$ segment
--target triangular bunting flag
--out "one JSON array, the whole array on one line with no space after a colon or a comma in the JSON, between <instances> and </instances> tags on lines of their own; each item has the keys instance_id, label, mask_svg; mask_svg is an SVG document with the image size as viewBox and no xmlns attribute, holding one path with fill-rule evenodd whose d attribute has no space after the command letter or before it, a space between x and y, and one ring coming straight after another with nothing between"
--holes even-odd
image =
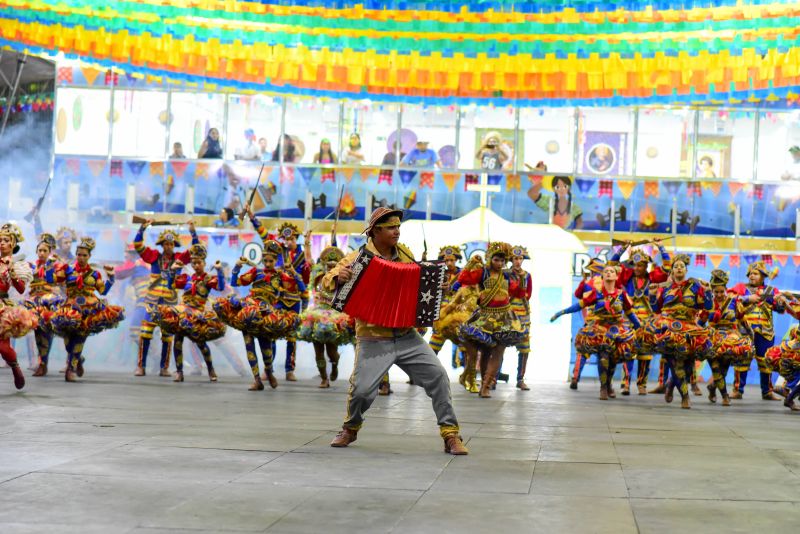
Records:
<instances>
[{"instance_id":1,"label":"triangular bunting flag","mask_svg":"<svg viewBox=\"0 0 800 534\"><path fill-rule=\"evenodd\" d=\"M67 159L66 162L66 168L70 174L74 175L78 175L80 171L80 160L74 159Z\"/></svg>"},{"instance_id":2,"label":"triangular bunting flag","mask_svg":"<svg viewBox=\"0 0 800 534\"><path fill-rule=\"evenodd\" d=\"M185 234L181 234L179 237L179 241L182 247L188 247L192 244L192 239L191 235Z\"/></svg>"},{"instance_id":3,"label":"triangular bunting flag","mask_svg":"<svg viewBox=\"0 0 800 534\"><path fill-rule=\"evenodd\" d=\"M729 263L730 267L739 267L740 265L740 256L734 254L729 256Z\"/></svg>"},{"instance_id":4,"label":"triangular bunting flag","mask_svg":"<svg viewBox=\"0 0 800 534\"><path fill-rule=\"evenodd\" d=\"M232 234L228 236L228 240L229 246L233 247L237 247L239 243L239 236L236 234Z\"/></svg>"},{"instance_id":5,"label":"triangular bunting flag","mask_svg":"<svg viewBox=\"0 0 800 534\"><path fill-rule=\"evenodd\" d=\"M392 186L393 180L393 171L386 169L381 169L378 176L378 184L385 183Z\"/></svg>"},{"instance_id":6,"label":"triangular bunting flag","mask_svg":"<svg viewBox=\"0 0 800 534\"><path fill-rule=\"evenodd\" d=\"M215 245L220 246L222 245L225 239L225 235L223 234L219 234L221 235L212 235L212 239Z\"/></svg>"},{"instance_id":7,"label":"triangular bunting flag","mask_svg":"<svg viewBox=\"0 0 800 534\"><path fill-rule=\"evenodd\" d=\"M433 189L434 187L434 172L420 172L420 181L419 188L426 187Z\"/></svg>"},{"instance_id":8,"label":"triangular bunting flag","mask_svg":"<svg viewBox=\"0 0 800 534\"><path fill-rule=\"evenodd\" d=\"M638 182L634 181L624 181L620 180L616 182L616 183L624 199L628 199L636 187Z\"/></svg>"},{"instance_id":9,"label":"triangular bunting flag","mask_svg":"<svg viewBox=\"0 0 800 534\"><path fill-rule=\"evenodd\" d=\"M339 170L340 174L343 176L347 183L349 183L352 179L356 171L356 168L352 167L344 167Z\"/></svg>"},{"instance_id":10,"label":"triangular bunting flag","mask_svg":"<svg viewBox=\"0 0 800 534\"><path fill-rule=\"evenodd\" d=\"M361 178L362 182L366 182L376 176L375 172L371 170L364 169L360 169L359 173Z\"/></svg>"},{"instance_id":11,"label":"triangular bunting flag","mask_svg":"<svg viewBox=\"0 0 800 534\"><path fill-rule=\"evenodd\" d=\"M502 175L488 175L487 178L487 184L490 185L499 185L502 179Z\"/></svg>"},{"instance_id":12,"label":"triangular bunting flag","mask_svg":"<svg viewBox=\"0 0 800 534\"><path fill-rule=\"evenodd\" d=\"M673 196L677 194L680 189L682 183L678 181L664 181L663 183L668 193Z\"/></svg>"},{"instance_id":13,"label":"triangular bunting flag","mask_svg":"<svg viewBox=\"0 0 800 534\"><path fill-rule=\"evenodd\" d=\"M251 232L247 232L249 233L242 233L241 236L243 240L247 243L252 242L255 237L255 234Z\"/></svg>"},{"instance_id":14,"label":"triangular bunting flag","mask_svg":"<svg viewBox=\"0 0 800 534\"><path fill-rule=\"evenodd\" d=\"M739 191L743 188L745 184L740 183L736 182L728 182L728 186L731 196L733 197L737 195Z\"/></svg>"},{"instance_id":15,"label":"triangular bunting flag","mask_svg":"<svg viewBox=\"0 0 800 534\"><path fill-rule=\"evenodd\" d=\"M127 163L128 167L133 174L138 177L147 163L143 161L128 161Z\"/></svg>"},{"instance_id":16,"label":"triangular bunting flag","mask_svg":"<svg viewBox=\"0 0 800 534\"><path fill-rule=\"evenodd\" d=\"M516 191L521 191L521 179L519 175L515 174L508 174L506 180L506 190L509 191L515 190Z\"/></svg>"},{"instance_id":17,"label":"triangular bunting flag","mask_svg":"<svg viewBox=\"0 0 800 534\"><path fill-rule=\"evenodd\" d=\"M81 67L80 69L85 78L87 82L87 85L92 86L97 78L101 74L100 70L89 67Z\"/></svg>"},{"instance_id":18,"label":"triangular bunting flag","mask_svg":"<svg viewBox=\"0 0 800 534\"><path fill-rule=\"evenodd\" d=\"M585 195L591 190L594 185L595 181L594 180L577 178L575 182L580 192ZM542 177L538 175L539 182L541 182ZM534 181L532 175L531 177L531 181Z\"/></svg>"},{"instance_id":19,"label":"triangular bunting flag","mask_svg":"<svg viewBox=\"0 0 800 534\"><path fill-rule=\"evenodd\" d=\"M306 184L308 184L311 182L318 170L318 168L312 167L299 167L298 169L302 177Z\"/></svg>"},{"instance_id":20,"label":"triangular bunting flag","mask_svg":"<svg viewBox=\"0 0 800 534\"><path fill-rule=\"evenodd\" d=\"M294 167L281 167L280 172L280 184L286 183L293 184L295 177L295 171Z\"/></svg>"},{"instance_id":21,"label":"triangular bunting flag","mask_svg":"<svg viewBox=\"0 0 800 534\"><path fill-rule=\"evenodd\" d=\"M447 188L448 192L452 192L456 184L459 180L461 175L456 173L442 173L442 178Z\"/></svg>"},{"instance_id":22,"label":"triangular bunting flag","mask_svg":"<svg viewBox=\"0 0 800 534\"><path fill-rule=\"evenodd\" d=\"M707 256L711 263L714 268L718 268L725 256L724 254L708 254Z\"/></svg>"},{"instance_id":23,"label":"triangular bunting flag","mask_svg":"<svg viewBox=\"0 0 800 534\"><path fill-rule=\"evenodd\" d=\"M794 255L792 256L792 260L793 264L797 267L800 266L800 255Z\"/></svg>"},{"instance_id":24,"label":"triangular bunting flag","mask_svg":"<svg viewBox=\"0 0 800 534\"><path fill-rule=\"evenodd\" d=\"M788 260L788 255L781 255L775 254L772 258L778 262L780 266L785 266Z\"/></svg>"},{"instance_id":25,"label":"triangular bunting flag","mask_svg":"<svg viewBox=\"0 0 800 534\"><path fill-rule=\"evenodd\" d=\"M723 183L721 182L702 182L703 188L711 191L715 197L718 196L721 191Z\"/></svg>"},{"instance_id":26,"label":"triangular bunting flag","mask_svg":"<svg viewBox=\"0 0 800 534\"><path fill-rule=\"evenodd\" d=\"M399 173L401 181L404 186L408 186L412 180L413 180L417 173L416 171L400 170Z\"/></svg>"},{"instance_id":27,"label":"triangular bunting flag","mask_svg":"<svg viewBox=\"0 0 800 534\"><path fill-rule=\"evenodd\" d=\"M540 175L528 174L528 178L531 185L532 186L540 184L543 182L543 176Z\"/></svg>"},{"instance_id":28,"label":"triangular bunting flag","mask_svg":"<svg viewBox=\"0 0 800 534\"><path fill-rule=\"evenodd\" d=\"M89 160L87 164L93 176L97 177L104 169L106 165L106 160Z\"/></svg>"},{"instance_id":29,"label":"triangular bunting flag","mask_svg":"<svg viewBox=\"0 0 800 534\"><path fill-rule=\"evenodd\" d=\"M209 240L209 235L207 234L200 234L198 237L201 243L202 243L207 246L208 246Z\"/></svg>"},{"instance_id":30,"label":"triangular bunting flag","mask_svg":"<svg viewBox=\"0 0 800 534\"><path fill-rule=\"evenodd\" d=\"M688 184L687 185L687 197L702 197L702 185L699 183L693 182Z\"/></svg>"},{"instance_id":31,"label":"triangular bunting flag","mask_svg":"<svg viewBox=\"0 0 800 534\"><path fill-rule=\"evenodd\" d=\"M151 177L158 176L164 176L164 162L151 162L149 165L149 172Z\"/></svg>"},{"instance_id":32,"label":"triangular bunting flag","mask_svg":"<svg viewBox=\"0 0 800 534\"><path fill-rule=\"evenodd\" d=\"M744 259L746 264L750 264L756 261L760 258L759 257L758 255L744 255Z\"/></svg>"},{"instance_id":33,"label":"triangular bunting flag","mask_svg":"<svg viewBox=\"0 0 800 534\"><path fill-rule=\"evenodd\" d=\"M173 173L180 178L182 178L189 163L185 161L174 161L173 159L170 163Z\"/></svg>"}]
</instances>

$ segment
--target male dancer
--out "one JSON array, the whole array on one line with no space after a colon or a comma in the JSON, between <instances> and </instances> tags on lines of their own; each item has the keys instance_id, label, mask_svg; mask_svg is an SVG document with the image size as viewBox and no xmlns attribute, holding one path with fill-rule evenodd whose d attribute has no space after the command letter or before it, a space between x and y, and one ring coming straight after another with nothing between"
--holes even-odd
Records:
<instances>
[{"instance_id":1,"label":"male dancer","mask_svg":"<svg viewBox=\"0 0 800 534\"><path fill-rule=\"evenodd\" d=\"M432 400L444 445L444 452L456 455L469 454L459 435L459 427L453 408L447 372L423 338L413 328L395 329L369 324L361 320L356 320L356 357L348 394L346 416L342 429L331 443L331 447L345 447L356 440L357 434L363 423L363 415L377 396L378 385L391 366L396 364L409 375L413 382L422 386ZM372 213L365 232L369 238L365 249L388 261L409 263L414 261L412 253L398 243L403 212L380 206ZM360 252L354 250L323 277L323 282L331 291L338 284L343 284L353 277L351 266ZM392 306L397 304L390 302L375 302L374 306Z\"/></svg>"},{"instance_id":2,"label":"male dancer","mask_svg":"<svg viewBox=\"0 0 800 534\"><path fill-rule=\"evenodd\" d=\"M452 285L456 282L461 269L455 263L463 258L460 246L445 246L440 249L437 259L445 264L446 268L446 275L441 305L441 309L444 309L451 301L455 293L452 289ZM437 355L441 350L446 338L437 328L435 323L429 343L430 347ZM463 347L460 349L455 342L453 345L451 366L456 369L463 365L464 355ZM461 356L459 359L459 349Z\"/></svg>"},{"instance_id":3,"label":"male dancer","mask_svg":"<svg viewBox=\"0 0 800 534\"><path fill-rule=\"evenodd\" d=\"M525 383L524 378L530 351L530 301L532 294L532 282L531 275L522 268L522 262L530 257L526 248L518 246L511 249L511 259L512 267L510 273L509 288L510 304L512 309L519 319L526 333L522 341L516 345L518 356L516 387L521 390L526 391L530 389Z\"/></svg>"}]
</instances>

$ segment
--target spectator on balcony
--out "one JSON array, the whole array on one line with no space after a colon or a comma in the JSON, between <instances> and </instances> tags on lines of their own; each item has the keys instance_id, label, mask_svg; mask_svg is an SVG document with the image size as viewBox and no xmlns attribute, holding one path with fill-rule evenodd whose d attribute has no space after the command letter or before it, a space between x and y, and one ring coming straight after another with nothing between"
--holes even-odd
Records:
<instances>
[{"instance_id":1,"label":"spectator on balcony","mask_svg":"<svg viewBox=\"0 0 800 534\"><path fill-rule=\"evenodd\" d=\"M170 153L169 159L187 159L183 151L182 144L179 142L173 142L173 151L171 155Z\"/></svg>"},{"instance_id":2,"label":"spectator on balcony","mask_svg":"<svg viewBox=\"0 0 800 534\"><path fill-rule=\"evenodd\" d=\"M236 217L234 211L230 208L226 207L221 210L219 214L219 218L214 223L215 226L221 228L238 228L240 224L238 219Z\"/></svg>"},{"instance_id":3,"label":"spectator on balcony","mask_svg":"<svg viewBox=\"0 0 800 534\"><path fill-rule=\"evenodd\" d=\"M438 156L434 150L428 148L428 141L424 140L417 140L415 148L410 151L402 160L402 164L406 166L421 168L426 168L441 167L441 163Z\"/></svg>"},{"instance_id":4,"label":"spectator on balcony","mask_svg":"<svg viewBox=\"0 0 800 534\"><path fill-rule=\"evenodd\" d=\"M350 136L348 148L345 152L343 159L343 163L346 165L360 165L364 163L365 159L362 150L362 146L360 136L358 133L352 133Z\"/></svg>"},{"instance_id":5,"label":"spectator on balcony","mask_svg":"<svg viewBox=\"0 0 800 534\"><path fill-rule=\"evenodd\" d=\"M330 140L326 138L321 140L319 151L318 153L314 155L313 162L315 164L319 164L324 165L331 164L335 165L337 162L336 156L332 151ZM334 181L335 177L334 169L331 167L323 167L321 173L322 182L327 180Z\"/></svg>"},{"instance_id":6,"label":"spectator on balcony","mask_svg":"<svg viewBox=\"0 0 800 534\"><path fill-rule=\"evenodd\" d=\"M498 132L490 131L485 136L481 145L475 154L481 169L492 171L496 171L502 169L508 157L502 149L502 137Z\"/></svg>"},{"instance_id":7,"label":"spectator on balcony","mask_svg":"<svg viewBox=\"0 0 800 534\"><path fill-rule=\"evenodd\" d=\"M791 160L786 170L781 177L784 180L800 180L800 146L794 145L789 150Z\"/></svg>"},{"instance_id":8,"label":"spectator on balcony","mask_svg":"<svg viewBox=\"0 0 800 534\"><path fill-rule=\"evenodd\" d=\"M261 153L259 147L256 143L256 137L253 129L246 129L244 133L245 139L245 145L237 148L234 155L235 159L240 160L259 160L261 157Z\"/></svg>"},{"instance_id":9,"label":"spectator on balcony","mask_svg":"<svg viewBox=\"0 0 800 534\"><path fill-rule=\"evenodd\" d=\"M210 128L206 138L203 142L198 152L197 159L222 159L223 156L222 151L219 131L215 128Z\"/></svg>"},{"instance_id":10,"label":"spectator on balcony","mask_svg":"<svg viewBox=\"0 0 800 534\"><path fill-rule=\"evenodd\" d=\"M297 158L297 153L294 141L290 135L284 134L281 141L279 141L272 153L272 161L274 162L281 161L280 157L281 155L281 146L282 144L283 156L282 163L295 163Z\"/></svg>"},{"instance_id":11,"label":"spectator on balcony","mask_svg":"<svg viewBox=\"0 0 800 534\"><path fill-rule=\"evenodd\" d=\"M271 155L268 151L266 138L262 137L263 138L259 138L258 142L260 158L263 161L268 161L271 159Z\"/></svg>"}]
</instances>

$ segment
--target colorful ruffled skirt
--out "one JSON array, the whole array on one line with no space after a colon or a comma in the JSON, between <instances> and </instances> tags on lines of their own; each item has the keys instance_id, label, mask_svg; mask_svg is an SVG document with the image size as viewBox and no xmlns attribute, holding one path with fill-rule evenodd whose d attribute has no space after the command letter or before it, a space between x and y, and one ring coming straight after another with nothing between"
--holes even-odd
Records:
<instances>
[{"instance_id":1,"label":"colorful ruffled skirt","mask_svg":"<svg viewBox=\"0 0 800 534\"><path fill-rule=\"evenodd\" d=\"M354 320L348 315L337 311L325 306L318 306L309 309L300 314L300 322L297 332L297 339L314 343L342 345L351 344L355 342L355 329Z\"/></svg>"},{"instance_id":2,"label":"colorful ruffled skirt","mask_svg":"<svg viewBox=\"0 0 800 534\"><path fill-rule=\"evenodd\" d=\"M615 323L606 323L598 321L590 321L581 328L575 338L574 343L577 353L585 355L598 354L608 354L618 362L631 360L634 355L634 331L623 324Z\"/></svg>"},{"instance_id":3,"label":"colorful ruffled skirt","mask_svg":"<svg viewBox=\"0 0 800 534\"><path fill-rule=\"evenodd\" d=\"M34 311L23 306L17 305L8 299L0 300L0 339L17 338L25 336L26 334L37 327L39 319L38 314Z\"/></svg>"},{"instance_id":4,"label":"colorful ruffled skirt","mask_svg":"<svg viewBox=\"0 0 800 534\"><path fill-rule=\"evenodd\" d=\"M221 338L225 335L226 327L213 310L202 310L181 304L182 305L160 305L156 307L151 319L158 324L163 331L173 334L181 335L197 342L206 342Z\"/></svg>"},{"instance_id":5,"label":"colorful ruffled skirt","mask_svg":"<svg viewBox=\"0 0 800 534\"><path fill-rule=\"evenodd\" d=\"M35 313L38 318L38 324L37 328L46 333L52 332L52 328L51 321L54 314L64 302L64 296L56 293L49 292L43 294L34 296L28 299L24 302L24 306Z\"/></svg>"},{"instance_id":6,"label":"colorful ruffled skirt","mask_svg":"<svg viewBox=\"0 0 800 534\"><path fill-rule=\"evenodd\" d=\"M294 333L300 322L299 314L290 310L279 310L260 300L249 297L242 299L235 295L217 300L214 304L214 309L222 322L245 333L258 337L264 337L275 339L286 337Z\"/></svg>"},{"instance_id":7,"label":"colorful ruffled skirt","mask_svg":"<svg viewBox=\"0 0 800 534\"><path fill-rule=\"evenodd\" d=\"M471 317L460 329L460 338L465 341L489 347L502 346L514 346L525 338L526 330L509 306L495 308L487 307L476 310Z\"/></svg>"},{"instance_id":8,"label":"colorful ruffled skirt","mask_svg":"<svg viewBox=\"0 0 800 534\"><path fill-rule=\"evenodd\" d=\"M711 333L712 349L707 357L711 360L729 361L735 365L745 364L749 365L755 353L753 342L748 336L743 335L736 329L718 329L711 327Z\"/></svg>"},{"instance_id":9,"label":"colorful ruffled skirt","mask_svg":"<svg viewBox=\"0 0 800 534\"><path fill-rule=\"evenodd\" d=\"M795 343L790 344L784 341L779 345L771 347L765 352L765 364L774 372L778 372L782 377L788 381L793 379L796 373L800 372L800 350Z\"/></svg>"},{"instance_id":10,"label":"colorful ruffled skirt","mask_svg":"<svg viewBox=\"0 0 800 534\"><path fill-rule=\"evenodd\" d=\"M463 286L447 302L443 302L439 319L434 322L433 329L444 338L456 343L460 343L461 329L474 313L478 306L477 302L479 291L476 286Z\"/></svg>"},{"instance_id":11,"label":"colorful ruffled skirt","mask_svg":"<svg viewBox=\"0 0 800 534\"><path fill-rule=\"evenodd\" d=\"M658 353L665 355L673 355L679 357L692 356L699 360L704 359L711 353L712 349L711 335L708 329L700 326L691 320L674 318L661 315L654 315L645 320L636 335L636 351L643 354Z\"/></svg>"},{"instance_id":12,"label":"colorful ruffled skirt","mask_svg":"<svg viewBox=\"0 0 800 534\"><path fill-rule=\"evenodd\" d=\"M63 337L74 335L89 336L117 326L124 318L124 312L123 307L109 304L103 299L98 299L88 302L84 297L68 298L65 303L53 314L51 321L53 330L58 336Z\"/></svg>"}]
</instances>

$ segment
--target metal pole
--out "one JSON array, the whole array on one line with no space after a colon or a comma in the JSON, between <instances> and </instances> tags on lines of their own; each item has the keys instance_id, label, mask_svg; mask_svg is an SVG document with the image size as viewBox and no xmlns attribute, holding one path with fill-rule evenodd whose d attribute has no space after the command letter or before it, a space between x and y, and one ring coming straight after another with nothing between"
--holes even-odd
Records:
<instances>
[{"instance_id":1,"label":"metal pole","mask_svg":"<svg viewBox=\"0 0 800 534\"><path fill-rule=\"evenodd\" d=\"M698 160L697 155L697 142L699 133L700 113L696 108L694 121L692 149L692 168L690 174L692 181L696 180L697 160Z\"/></svg>"},{"instance_id":2,"label":"metal pole","mask_svg":"<svg viewBox=\"0 0 800 534\"><path fill-rule=\"evenodd\" d=\"M341 101L339 107L338 136L339 155L338 160L340 166L342 161L342 156L344 149L344 134L345 106L344 101Z\"/></svg>"},{"instance_id":3,"label":"metal pole","mask_svg":"<svg viewBox=\"0 0 800 534\"><path fill-rule=\"evenodd\" d=\"M455 168L459 168L460 164L460 138L461 116L461 110L460 105L456 107L456 115L455 148Z\"/></svg>"},{"instance_id":4,"label":"metal pole","mask_svg":"<svg viewBox=\"0 0 800 534\"><path fill-rule=\"evenodd\" d=\"M171 120L170 121L171 114L172 92L170 88L167 93L166 117L165 124L166 129L165 138L165 153L164 157L168 159L170 154Z\"/></svg>"},{"instance_id":5,"label":"metal pole","mask_svg":"<svg viewBox=\"0 0 800 534\"><path fill-rule=\"evenodd\" d=\"M520 110L519 106L515 106L514 123L514 138L513 165L513 169L515 174L518 172L519 158L518 159L519 149L519 128Z\"/></svg>"},{"instance_id":6,"label":"metal pole","mask_svg":"<svg viewBox=\"0 0 800 534\"><path fill-rule=\"evenodd\" d=\"M224 99L223 117L222 134L222 141L223 159L227 159L228 128L229 106L230 95L225 93Z\"/></svg>"},{"instance_id":7,"label":"metal pole","mask_svg":"<svg viewBox=\"0 0 800 534\"><path fill-rule=\"evenodd\" d=\"M285 126L285 122L287 103L287 99L285 96L282 100L281 122L281 126L279 142L279 165L282 169L284 161L284 146Z\"/></svg>"},{"instance_id":8,"label":"metal pole","mask_svg":"<svg viewBox=\"0 0 800 534\"><path fill-rule=\"evenodd\" d=\"M633 135L632 158L632 164L631 173L634 178L637 174L638 145L639 112L639 106L634 109L634 120Z\"/></svg>"},{"instance_id":9,"label":"metal pole","mask_svg":"<svg viewBox=\"0 0 800 534\"><path fill-rule=\"evenodd\" d=\"M578 170L579 158L579 141L578 137L580 128L580 108L575 106L574 111L574 116L573 159L573 174L577 174Z\"/></svg>"},{"instance_id":10,"label":"metal pole","mask_svg":"<svg viewBox=\"0 0 800 534\"><path fill-rule=\"evenodd\" d=\"M761 114L758 110L755 113L754 140L753 147L753 163L751 181L758 181L758 164L759 146L760 122Z\"/></svg>"},{"instance_id":11,"label":"metal pole","mask_svg":"<svg viewBox=\"0 0 800 534\"><path fill-rule=\"evenodd\" d=\"M673 197L673 201L671 223L671 231L673 238L673 251L676 252L677 250L677 225L678 217L677 213L678 205L677 197Z\"/></svg>"},{"instance_id":12,"label":"metal pole","mask_svg":"<svg viewBox=\"0 0 800 534\"><path fill-rule=\"evenodd\" d=\"M610 204L609 231L610 237L613 243L613 239L615 230L615 201L612 197Z\"/></svg>"},{"instance_id":13,"label":"metal pole","mask_svg":"<svg viewBox=\"0 0 800 534\"><path fill-rule=\"evenodd\" d=\"M734 224L734 248L738 251L740 247L741 221L741 209L738 203L735 207L734 216L735 217Z\"/></svg>"},{"instance_id":14,"label":"metal pole","mask_svg":"<svg viewBox=\"0 0 800 534\"><path fill-rule=\"evenodd\" d=\"M22 72L26 61L27 54L25 51L21 58L17 58L17 64L16 75L11 94L7 100L6 111L3 116L2 126L0 128L0 138L2 137L6 128L8 120L10 116L10 109L19 87Z\"/></svg>"},{"instance_id":15,"label":"metal pole","mask_svg":"<svg viewBox=\"0 0 800 534\"><path fill-rule=\"evenodd\" d=\"M109 129L108 135L107 156L107 160L110 162L113 149L113 137L114 123L115 107L116 85L113 81L113 72L111 78L110 101L110 109L108 117ZM165 196L162 191L162 198Z\"/></svg>"}]
</instances>

